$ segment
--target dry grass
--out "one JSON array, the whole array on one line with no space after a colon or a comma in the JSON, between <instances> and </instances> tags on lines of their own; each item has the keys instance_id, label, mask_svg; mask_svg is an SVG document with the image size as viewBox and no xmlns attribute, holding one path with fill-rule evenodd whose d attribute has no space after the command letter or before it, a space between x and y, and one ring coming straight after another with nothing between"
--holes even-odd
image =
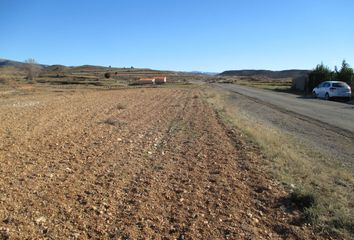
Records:
<instances>
[{"instance_id":1,"label":"dry grass","mask_svg":"<svg viewBox=\"0 0 354 240\"><path fill-rule=\"evenodd\" d=\"M252 139L257 142L267 157L265 161L265 167L277 180L285 185L291 193L294 189L304 195L313 196L317 203L304 210L304 217L320 231L329 232L331 235L336 234L347 236L354 234L354 203L353 198L354 174L352 170L344 167L335 159L331 159L324 155L311 149L303 144L301 140L248 115L243 110L230 105L225 101L226 93L210 89L206 89L206 98L223 117L224 120L241 130Z\"/></svg>"},{"instance_id":2,"label":"dry grass","mask_svg":"<svg viewBox=\"0 0 354 240\"><path fill-rule=\"evenodd\" d=\"M287 91L291 89L292 85L292 79L290 78L273 79L264 77L247 77L235 76L233 77L222 77L217 80L217 82L227 83L232 84L237 84L245 86L253 87L263 89L277 91Z\"/></svg>"},{"instance_id":3,"label":"dry grass","mask_svg":"<svg viewBox=\"0 0 354 240\"><path fill-rule=\"evenodd\" d=\"M1 67L0 70L0 78L5 80L12 81L17 80L17 81L21 80L25 77L26 73L24 71L14 67Z\"/></svg>"},{"instance_id":4,"label":"dry grass","mask_svg":"<svg viewBox=\"0 0 354 240\"><path fill-rule=\"evenodd\" d=\"M292 85L291 80L279 81L281 80L267 81L259 81L241 80L237 80L236 83L241 85L259 88L262 89L280 91L288 90L290 89Z\"/></svg>"}]
</instances>

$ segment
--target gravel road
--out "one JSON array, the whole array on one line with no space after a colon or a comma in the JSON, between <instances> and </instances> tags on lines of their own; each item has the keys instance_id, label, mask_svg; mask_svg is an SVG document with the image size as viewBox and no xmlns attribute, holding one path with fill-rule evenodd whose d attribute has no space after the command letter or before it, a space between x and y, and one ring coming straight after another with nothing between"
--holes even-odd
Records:
<instances>
[{"instance_id":1,"label":"gravel road","mask_svg":"<svg viewBox=\"0 0 354 240\"><path fill-rule=\"evenodd\" d=\"M228 99L232 105L261 121L264 121L297 137L318 151L332 158L340 160L342 163L347 164L354 169L354 106L340 102L326 101L318 99L313 99L303 98L296 95L252 88L233 84L213 84L214 87L225 90L230 94Z\"/></svg>"},{"instance_id":2,"label":"gravel road","mask_svg":"<svg viewBox=\"0 0 354 240\"><path fill-rule=\"evenodd\" d=\"M319 99L305 98L297 95L270 91L248 87L232 84L217 84L219 87L263 101L265 103L271 104L283 110L287 110L331 125L338 128L348 131L354 134L354 105L349 105L344 103L331 101L327 101Z\"/></svg>"}]
</instances>

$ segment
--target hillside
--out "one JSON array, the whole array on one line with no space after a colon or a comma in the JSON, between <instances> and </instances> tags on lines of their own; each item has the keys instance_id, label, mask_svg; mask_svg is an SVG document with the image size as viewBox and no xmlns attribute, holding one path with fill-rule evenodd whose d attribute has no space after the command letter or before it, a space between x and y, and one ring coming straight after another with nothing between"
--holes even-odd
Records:
<instances>
[{"instance_id":1,"label":"hillside","mask_svg":"<svg viewBox=\"0 0 354 240\"><path fill-rule=\"evenodd\" d=\"M146 68L127 67L113 67L89 65L75 66L67 66L58 64L54 65L46 65L38 64L39 68L36 71L35 83L39 84L62 85L76 85L102 87L119 87L126 86L133 83L139 79L144 78L160 76L166 76L169 83L187 83L190 81L207 81L205 80L212 77L208 75L192 73L150 69ZM12 82L14 84L23 83L27 83L26 74L26 63L3 59L0 59L0 80L4 83ZM109 78L104 77L108 72Z\"/></svg>"},{"instance_id":2,"label":"hillside","mask_svg":"<svg viewBox=\"0 0 354 240\"><path fill-rule=\"evenodd\" d=\"M305 76L309 73L309 70L301 70L294 69L290 70L277 71L265 70L231 70L225 71L218 75L223 76L245 76L250 77L259 76L278 79L276 78L292 78L292 79Z\"/></svg>"},{"instance_id":3,"label":"hillside","mask_svg":"<svg viewBox=\"0 0 354 240\"><path fill-rule=\"evenodd\" d=\"M24 63L22 62L15 61L4 59L0 59L0 67L22 67L27 64Z\"/></svg>"},{"instance_id":4,"label":"hillside","mask_svg":"<svg viewBox=\"0 0 354 240\"><path fill-rule=\"evenodd\" d=\"M27 63L23 62L17 61L6 59L0 58L0 67L5 67L9 66L18 67L24 67L22 66L27 65ZM37 63L36 65L43 67L49 66L48 65Z\"/></svg>"}]
</instances>

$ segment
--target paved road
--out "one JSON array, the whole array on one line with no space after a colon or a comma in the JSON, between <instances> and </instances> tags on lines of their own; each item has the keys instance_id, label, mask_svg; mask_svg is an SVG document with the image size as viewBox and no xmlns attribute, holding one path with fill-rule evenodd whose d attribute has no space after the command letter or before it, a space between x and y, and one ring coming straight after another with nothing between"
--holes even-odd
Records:
<instances>
[{"instance_id":1,"label":"paved road","mask_svg":"<svg viewBox=\"0 0 354 240\"><path fill-rule=\"evenodd\" d=\"M350 135L354 135L354 105L351 105L339 102L320 100L322 99L313 99L303 98L296 95L265 90L232 84L214 84L223 89L241 94L277 108L284 111L288 111L317 120L323 123L325 123L342 130Z\"/></svg>"}]
</instances>

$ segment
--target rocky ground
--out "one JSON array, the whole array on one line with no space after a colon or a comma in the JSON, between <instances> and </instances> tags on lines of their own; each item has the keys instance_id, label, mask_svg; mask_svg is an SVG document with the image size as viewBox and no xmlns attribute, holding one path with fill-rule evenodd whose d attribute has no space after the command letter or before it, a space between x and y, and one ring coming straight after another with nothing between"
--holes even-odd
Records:
<instances>
[{"instance_id":1,"label":"rocky ground","mask_svg":"<svg viewBox=\"0 0 354 240\"><path fill-rule=\"evenodd\" d=\"M0 99L0 239L201 239L318 239L306 226L296 225L298 213L287 211L283 204L286 193L269 178L261 169L262 156L257 147L248 141L238 131L226 128L205 101L197 89L167 88L150 88L107 91L82 90L68 91L40 91L25 95L7 96Z\"/></svg>"}]
</instances>

